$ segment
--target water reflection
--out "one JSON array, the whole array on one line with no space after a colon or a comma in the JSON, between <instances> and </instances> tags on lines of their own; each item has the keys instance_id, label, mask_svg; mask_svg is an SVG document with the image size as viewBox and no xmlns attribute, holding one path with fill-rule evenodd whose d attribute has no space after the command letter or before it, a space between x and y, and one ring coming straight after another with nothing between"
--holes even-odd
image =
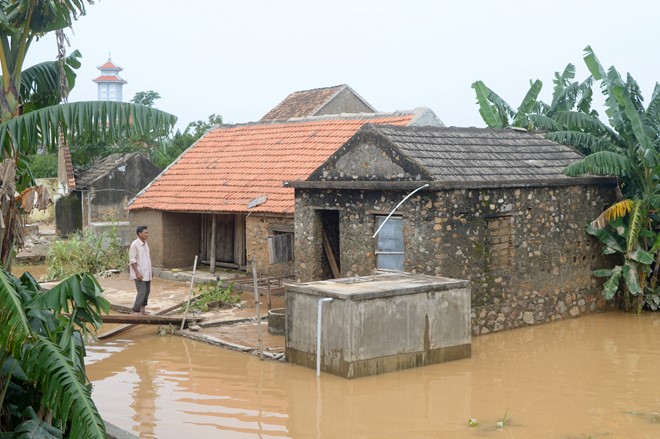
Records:
<instances>
[{"instance_id":1,"label":"water reflection","mask_svg":"<svg viewBox=\"0 0 660 439\"><path fill-rule=\"evenodd\" d=\"M654 422L654 413L660 412L660 388L656 376L660 354L655 346L659 334L660 316L635 316L611 313L479 337L473 340L473 358L373 377L349 380L324 374L318 380L313 369L268 361L177 337L156 337L153 329L134 329L117 339L89 348L88 372L94 383L94 398L106 419L142 437L173 438L177 437L270 438L279 437L302 438L473 438L494 436L512 438L660 437L660 422ZM508 412L511 418L503 430L497 430L494 425ZM466 424L469 418L476 418L480 424L472 429Z\"/></svg>"}]
</instances>

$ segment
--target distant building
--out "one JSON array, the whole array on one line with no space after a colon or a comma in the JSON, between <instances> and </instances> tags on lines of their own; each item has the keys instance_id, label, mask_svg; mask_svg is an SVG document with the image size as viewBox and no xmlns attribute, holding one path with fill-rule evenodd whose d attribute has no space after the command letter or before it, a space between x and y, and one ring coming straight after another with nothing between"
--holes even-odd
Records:
<instances>
[{"instance_id":1,"label":"distant building","mask_svg":"<svg viewBox=\"0 0 660 439\"><path fill-rule=\"evenodd\" d=\"M123 85L128 82L119 77L119 72L123 69L112 62L112 61L109 57L107 62L97 68L101 71L101 75L92 81L98 84L98 101L111 101L122 102L123 100L122 91Z\"/></svg>"}]
</instances>

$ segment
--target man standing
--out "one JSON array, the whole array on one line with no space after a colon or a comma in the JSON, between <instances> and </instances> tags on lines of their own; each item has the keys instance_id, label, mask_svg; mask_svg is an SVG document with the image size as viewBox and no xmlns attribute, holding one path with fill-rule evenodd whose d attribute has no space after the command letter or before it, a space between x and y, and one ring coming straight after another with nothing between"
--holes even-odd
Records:
<instances>
[{"instance_id":1,"label":"man standing","mask_svg":"<svg viewBox=\"0 0 660 439\"><path fill-rule=\"evenodd\" d=\"M152 276L152 268L149 247L147 241L149 234L147 226L139 226L136 230L138 238L131 243L129 251L129 260L130 272L129 279L135 281L137 292L135 303L132 308L133 312L145 315L149 315L146 308L150 291Z\"/></svg>"}]
</instances>

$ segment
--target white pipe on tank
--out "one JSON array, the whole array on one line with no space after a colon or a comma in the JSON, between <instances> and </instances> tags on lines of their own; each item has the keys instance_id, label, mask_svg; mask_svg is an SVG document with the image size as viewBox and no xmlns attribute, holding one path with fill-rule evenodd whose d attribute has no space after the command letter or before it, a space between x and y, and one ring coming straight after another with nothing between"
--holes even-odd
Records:
<instances>
[{"instance_id":1,"label":"white pipe on tank","mask_svg":"<svg viewBox=\"0 0 660 439\"><path fill-rule=\"evenodd\" d=\"M316 373L317 377L320 376L320 372L321 342L322 316L322 306L324 302L330 302L334 300L331 298L323 298L318 300L317 324L317 344L316 348L317 354L316 369Z\"/></svg>"}]
</instances>

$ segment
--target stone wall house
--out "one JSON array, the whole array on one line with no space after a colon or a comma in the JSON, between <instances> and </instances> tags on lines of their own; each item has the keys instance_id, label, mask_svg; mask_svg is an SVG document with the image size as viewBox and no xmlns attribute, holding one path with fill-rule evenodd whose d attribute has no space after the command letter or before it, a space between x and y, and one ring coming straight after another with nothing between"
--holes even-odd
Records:
<instances>
[{"instance_id":1,"label":"stone wall house","mask_svg":"<svg viewBox=\"0 0 660 439\"><path fill-rule=\"evenodd\" d=\"M542 135L515 129L404 127L366 125L304 181L285 182L295 189L295 244L297 281L302 282L338 277L362 276L383 269L466 279L472 283L472 328L474 335L571 317L608 308L601 296L601 286L592 275L592 270L605 266L599 243L585 232L585 225L599 215L614 199L616 180L602 177L566 177L562 170L582 157L569 147L546 140Z\"/></svg>"},{"instance_id":2,"label":"stone wall house","mask_svg":"<svg viewBox=\"0 0 660 439\"><path fill-rule=\"evenodd\" d=\"M129 206L131 227L143 224L149 226L152 261L156 268L179 268L192 266L196 256L214 272L216 266L245 270L255 259L259 275L288 276L293 275L294 191L283 186L283 180L303 180L364 125L369 122L399 125L441 123L429 109L420 109L413 111L299 118L289 120L221 126L212 129L186 151L134 199Z\"/></svg>"}]
</instances>

